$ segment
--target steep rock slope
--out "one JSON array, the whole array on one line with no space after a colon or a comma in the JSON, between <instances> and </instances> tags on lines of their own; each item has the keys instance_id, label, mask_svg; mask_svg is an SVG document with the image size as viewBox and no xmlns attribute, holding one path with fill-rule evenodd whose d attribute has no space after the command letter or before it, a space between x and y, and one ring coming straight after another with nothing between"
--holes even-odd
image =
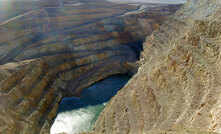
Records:
<instances>
[{"instance_id":1,"label":"steep rock slope","mask_svg":"<svg viewBox=\"0 0 221 134\"><path fill-rule=\"evenodd\" d=\"M49 5L39 6L36 10L35 8L10 19L4 21L0 23L0 64L3 64L14 61L19 61L36 58L44 56L59 54L72 53L78 51L84 51L88 50L88 46L91 47L93 46L93 50L118 46L121 44L133 44L139 41L143 41L146 35L150 34L154 29L158 28L162 21L169 15L175 12L180 6L165 6L147 7L147 11L136 15L125 16L125 13L132 11L140 11L141 6L136 5L116 4L104 1L100 2L93 1L93 2L78 3L74 4L55 5ZM9 15L13 11L8 11Z\"/></svg>"},{"instance_id":2,"label":"steep rock slope","mask_svg":"<svg viewBox=\"0 0 221 134\"><path fill-rule=\"evenodd\" d=\"M145 132L154 133L168 132L169 133L202 133L198 130L218 132L221 132L221 83L221 4L220 0L190 0L179 11L157 30L152 33L152 35L147 37L144 46L140 62L142 64L138 72L128 83L107 105L97 121L95 127L95 132L100 133L133 133L133 134ZM181 128L182 132L177 130L179 127L188 129L186 130ZM194 128L197 131L187 131ZM169 130L167 131L157 131L159 130Z\"/></svg>"},{"instance_id":3,"label":"steep rock slope","mask_svg":"<svg viewBox=\"0 0 221 134\"><path fill-rule=\"evenodd\" d=\"M141 6L134 5L120 4L97 0L98 1L89 1L85 0L80 3L76 0L65 0L61 3L49 0L38 3L28 3L29 6L22 8L26 3L16 3L15 9L7 10L3 14L10 14L11 18L2 18L0 26L0 121L0 133L9 134L28 133L26 134L39 133L48 133L53 119L55 117L59 103L62 97L71 96L80 96L80 92L85 88L98 81L115 74L132 73L136 71L135 63L140 50L143 49L136 46L141 41L164 21L167 16L175 12L181 6L171 5L161 6L151 5L141 12L140 11Z\"/></svg>"}]
</instances>

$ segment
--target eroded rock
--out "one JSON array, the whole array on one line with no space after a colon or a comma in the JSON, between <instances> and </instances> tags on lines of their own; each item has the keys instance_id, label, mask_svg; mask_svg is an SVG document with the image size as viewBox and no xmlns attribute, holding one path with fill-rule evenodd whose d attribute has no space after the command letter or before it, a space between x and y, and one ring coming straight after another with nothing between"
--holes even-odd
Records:
<instances>
[{"instance_id":1,"label":"eroded rock","mask_svg":"<svg viewBox=\"0 0 221 134\"><path fill-rule=\"evenodd\" d=\"M0 71L0 107L0 133L8 134L21 133L29 134L36 133L48 133L51 126L52 120L56 115L59 103L62 97L71 96L80 96L80 92L85 88L96 82L114 74L135 73L137 69L138 65L136 65L137 58L142 48L137 47L137 44L141 44L145 37L158 27L167 18L165 17L172 14L182 5L147 6L146 11L137 13L128 15L126 13L139 10L140 6L114 3L103 1L96 3L89 1L81 1L81 3L74 1L67 1L51 3L52 1L49 0L42 3L35 2L34 3L24 3L19 9L19 3L15 2L16 8L5 10L4 14L10 14L11 18L4 18L0 20ZM18 10L20 14L15 14ZM25 8L24 4L28 4Z\"/></svg>"},{"instance_id":2,"label":"eroded rock","mask_svg":"<svg viewBox=\"0 0 221 134\"><path fill-rule=\"evenodd\" d=\"M144 50L141 55L140 63L142 64L138 72L129 82L107 105L97 121L94 129L96 133L180 133L207 133L201 131L220 132L221 128L220 120L221 92L221 42L220 37L221 29L221 4L219 0L189 0L179 11L157 30L152 33L152 35L147 37L144 46ZM180 130L171 131L175 127L181 127ZM196 131L190 131L193 127Z\"/></svg>"}]
</instances>

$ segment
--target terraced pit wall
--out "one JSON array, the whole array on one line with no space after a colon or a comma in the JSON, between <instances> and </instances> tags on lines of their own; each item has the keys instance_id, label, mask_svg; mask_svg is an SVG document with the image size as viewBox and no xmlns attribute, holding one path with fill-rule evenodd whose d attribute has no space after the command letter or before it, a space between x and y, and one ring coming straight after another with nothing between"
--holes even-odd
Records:
<instances>
[{"instance_id":1,"label":"terraced pit wall","mask_svg":"<svg viewBox=\"0 0 221 134\"><path fill-rule=\"evenodd\" d=\"M136 73L138 65L136 63L140 50L136 45L144 40L146 36L159 27L167 17L175 12L182 5L166 5L162 6L156 5L147 7L145 12L140 12L137 14L124 15L129 12L139 10L140 6L112 3L106 1L95 3L88 1L81 1L82 3L75 2L71 4L64 1L63 4L55 5L45 2L33 7L32 3L26 6L17 4L16 8L9 10L5 10L4 14L10 14L11 18L5 18L1 19L0 28L0 115L0 133L8 134L29 133L27 134L49 133L52 121L56 114L60 100L64 97L71 96L80 96L80 92L85 88L100 80L112 75L117 74ZM18 10L22 14L15 14Z\"/></svg>"},{"instance_id":2,"label":"terraced pit wall","mask_svg":"<svg viewBox=\"0 0 221 134\"><path fill-rule=\"evenodd\" d=\"M95 133L148 133L152 134L161 133L171 133L175 134L186 133L204 133L221 132L221 113L220 109L221 105L221 37L221 2L218 0L188 0L188 2L172 17L145 39L144 50L141 55L140 63L142 64L137 73L127 84L107 105L97 121L94 129Z\"/></svg>"}]
</instances>

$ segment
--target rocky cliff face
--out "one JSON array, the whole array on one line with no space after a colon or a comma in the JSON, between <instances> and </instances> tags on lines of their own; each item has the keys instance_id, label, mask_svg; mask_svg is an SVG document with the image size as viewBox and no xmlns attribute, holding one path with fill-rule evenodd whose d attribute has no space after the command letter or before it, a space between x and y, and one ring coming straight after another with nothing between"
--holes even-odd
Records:
<instances>
[{"instance_id":1,"label":"rocky cliff face","mask_svg":"<svg viewBox=\"0 0 221 134\"><path fill-rule=\"evenodd\" d=\"M19 133L31 134L32 133L48 133L53 119L55 117L59 103L62 97L69 96L80 96L80 92L85 88L96 82L114 74L132 73L136 71L136 65L134 65L141 50L141 48L136 46L145 39L145 37L158 27L165 20L167 16L174 13L180 6L173 5L167 6L152 5L145 7L145 11L142 6L112 3L103 1L96 3L89 1L73 1L67 0L62 3L53 3L50 1L43 1L39 4L33 3L25 3L15 2L12 9L2 10L5 15L11 16L11 18L3 17L0 21L0 98L0 133L8 134Z\"/></svg>"},{"instance_id":2,"label":"rocky cliff face","mask_svg":"<svg viewBox=\"0 0 221 134\"><path fill-rule=\"evenodd\" d=\"M161 133L208 133L203 131L221 132L221 98L221 11L221 4L220 0L189 0L187 4L157 30L152 33L152 35L147 37L144 46L144 50L142 53L140 62L142 64L138 72L128 83L107 105L97 121L95 128L95 132L100 133Z\"/></svg>"}]
</instances>

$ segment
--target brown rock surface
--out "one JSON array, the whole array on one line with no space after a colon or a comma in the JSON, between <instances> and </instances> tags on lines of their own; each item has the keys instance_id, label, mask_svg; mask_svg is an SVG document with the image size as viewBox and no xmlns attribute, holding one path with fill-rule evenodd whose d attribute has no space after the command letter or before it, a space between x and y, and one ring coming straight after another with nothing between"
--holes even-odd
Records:
<instances>
[{"instance_id":1,"label":"brown rock surface","mask_svg":"<svg viewBox=\"0 0 221 134\"><path fill-rule=\"evenodd\" d=\"M134 73L136 69L135 63L140 50L136 45L144 40L147 35L157 28L165 20L167 16L175 12L180 6L175 5L153 6L151 5L141 12L139 10L140 6L112 3L104 1L97 3L84 0L80 3L76 1L67 0L62 3L48 1L35 2L21 3L17 2L13 3L16 8L2 10L4 14L8 14L11 18L1 16L0 25L0 121L0 133L7 134L17 134L48 133L53 119L55 117L59 103L62 97L69 96L80 96L80 91L98 81L115 74ZM133 10L133 15L129 12ZM131 15L124 14L128 13Z\"/></svg>"},{"instance_id":2,"label":"brown rock surface","mask_svg":"<svg viewBox=\"0 0 221 134\"><path fill-rule=\"evenodd\" d=\"M136 43L139 42L144 41L145 37L158 27L167 16L175 12L180 6L159 6L153 7L150 5L145 11L138 14L133 14L129 16L123 14L133 11L138 11L141 7L137 5L116 4L104 1L102 2L94 3L86 2L79 5L71 4L65 4L62 6L41 6L36 9L29 9L29 11L20 15L4 21L0 23L0 64L4 64L9 62L26 60L29 59L38 58L44 56L61 54L72 53L82 51L88 51L88 47L94 50L119 46L121 44L125 44L134 49ZM9 15L13 11L8 11Z\"/></svg>"},{"instance_id":3,"label":"brown rock surface","mask_svg":"<svg viewBox=\"0 0 221 134\"><path fill-rule=\"evenodd\" d=\"M221 132L221 75L221 4L220 0L189 0L187 4L157 30L152 33L152 35L147 37L144 46L144 50L142 53L140 62L142 64L137 73L127 84L107 105L101 114L95 125L95 132L100 133L130 133L134 134L139 133L196 133L204 133L197 130L217 132ZM180 127L189 129L193 128L198 131L184 131L185 129L170 131L169 130L175 127ZM161 130L168 130L166 131L159 131Z\"/></svg>"}]
</instances>

